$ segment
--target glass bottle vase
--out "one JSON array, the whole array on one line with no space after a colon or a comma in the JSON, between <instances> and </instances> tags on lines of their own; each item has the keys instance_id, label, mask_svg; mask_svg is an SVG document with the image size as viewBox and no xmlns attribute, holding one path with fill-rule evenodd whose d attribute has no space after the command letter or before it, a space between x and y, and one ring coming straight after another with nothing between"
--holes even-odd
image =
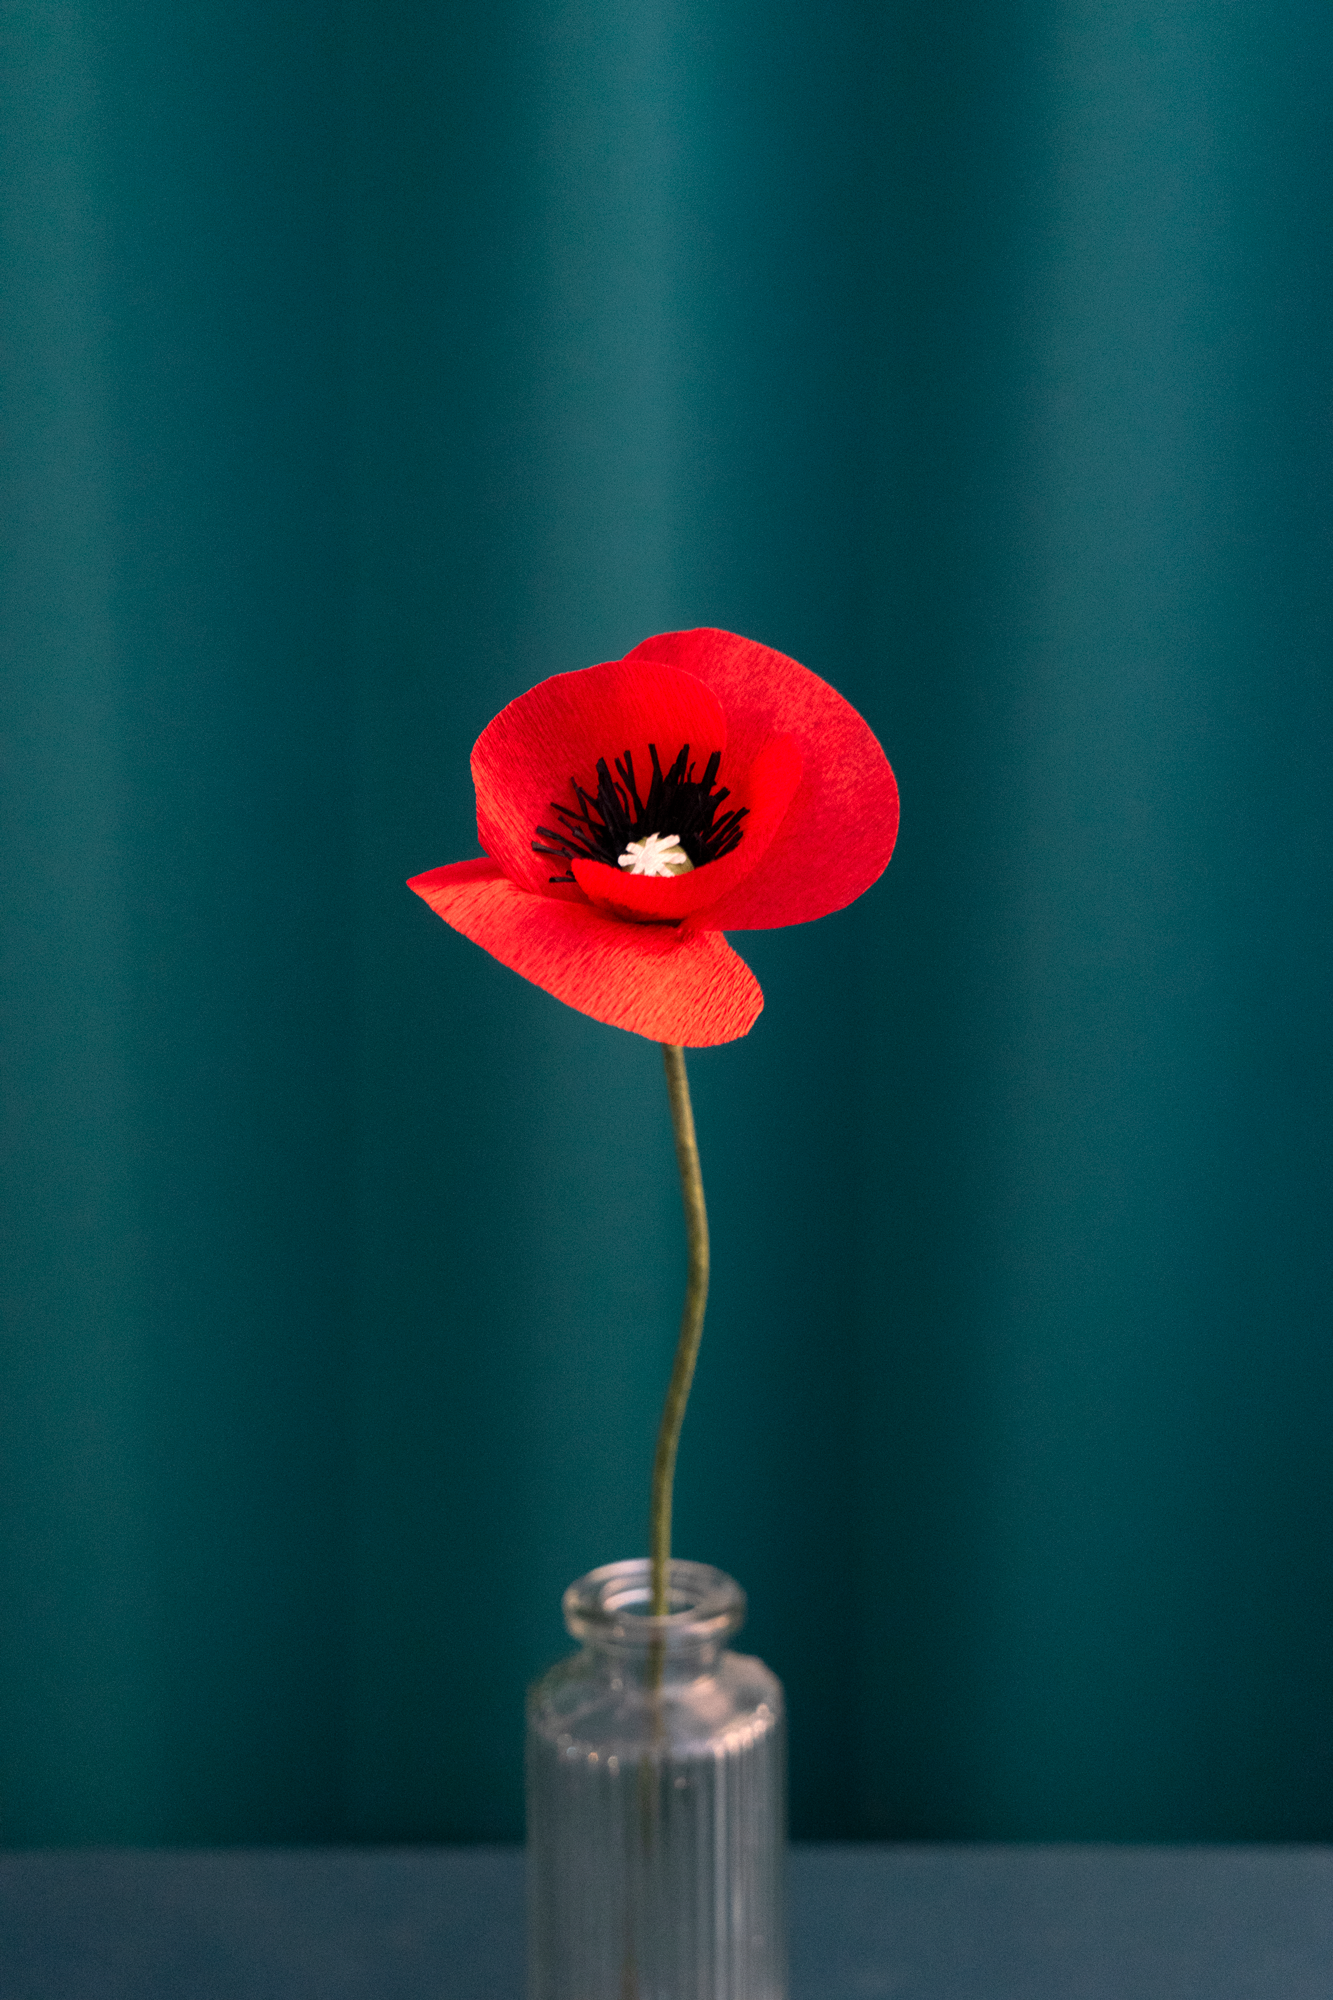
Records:
<instances>
[{"instance_id":1,"label":"glass bottle vase","mask_svg":"<svg viewBox=\"0 0 1333 2000\"><path fill-rule=\"evenodd\" d=\"M583 1647L531 1686L527 1706L529 2000L785 2000L785 1720L781 1683L759 1660L726 1649L745 1616L745 1594L731 1578L706 1565L674 1560L670 1567L670 1613L650 1616L650 1566L645 1558L597 1568L571 1586L562 1599L566 1626Z\"/></svg>"}]
</instances>

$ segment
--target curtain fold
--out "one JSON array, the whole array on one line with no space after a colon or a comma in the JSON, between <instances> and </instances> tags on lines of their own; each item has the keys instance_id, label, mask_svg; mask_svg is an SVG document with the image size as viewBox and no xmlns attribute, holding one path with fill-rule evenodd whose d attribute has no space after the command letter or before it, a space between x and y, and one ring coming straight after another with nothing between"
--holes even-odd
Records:
<instances>
[{"instance_id":1,"label":"curtain fold","mask_svg":"<svg viewBox=\"0 0 1333 2000\"><path fill-rule=\"evenodd\" d=\"M658 1051L565 1009L435 923L405 877L477 851L467 751L498 707L529 685L680 625L726 625L785 650L838 685L882 737L903 786L903 834L887 877L854 908L814 926L741 938L768 1002L749 1039L690 1061L716 1257L710 1320L680 1458L676 1546L731 1570L751 1593L747 1644L785 1677L793 1708L793 1832L827 1837L1320 1839L1332 1833L1328 1231L1330 26L1324 8L1037 4L704 10L696 5L125 7L56 2L9 16L6 72L5 1261L0 1427L0 1841L11 1844L517 1838L523 1684L563 1648L558 1594L581 1569L643 1549L652 1438L678 1316L684 1250Z\"/></svg>"}]
</instances>

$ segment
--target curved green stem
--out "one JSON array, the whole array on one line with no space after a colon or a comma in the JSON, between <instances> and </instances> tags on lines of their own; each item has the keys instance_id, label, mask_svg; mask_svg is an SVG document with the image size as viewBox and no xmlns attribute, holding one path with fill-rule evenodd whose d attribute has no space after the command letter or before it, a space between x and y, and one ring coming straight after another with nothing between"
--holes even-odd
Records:
<instances>
[{"instance_id":1,"label":"curved green stem","mask_svg":"<svg viewBox=\"0 0 1333 2000\"><path fill-rule=\"evenodd\" d=\"M669 1609L668 1576L671 1542L672 1498L677 1449L702 1334L709 1283L709 1238L703 1186L683 1049L674 1045L662 1044L687 1231L688 1278L676 1353L660 1425L653 1467L650 1516L651 1614L664 1615Z\"/></svg>"}]
</instances>

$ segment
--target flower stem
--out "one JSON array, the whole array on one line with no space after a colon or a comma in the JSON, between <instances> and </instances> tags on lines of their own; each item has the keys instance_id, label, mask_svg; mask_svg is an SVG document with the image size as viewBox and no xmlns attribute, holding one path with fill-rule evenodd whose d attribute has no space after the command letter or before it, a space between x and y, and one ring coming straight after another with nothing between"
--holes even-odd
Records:
<instances>
[{"instance_id":1,"label":"flower stem","mask_svg":"<svg viewBox=\"0 0 1333 2000\"><path fill-rule=\"evenodd\" d=\"M663 1053L687 1231L688 1277L676 1353L660 1424L653 1467L650 1512L651 1614L664 1615L669 1610L668 1569L670 1559L673 1485L678 1444L703 1329L709 1282L709 1236L701 1172L683 1048L663 1043Z\"/></svg>"}]
</instances>

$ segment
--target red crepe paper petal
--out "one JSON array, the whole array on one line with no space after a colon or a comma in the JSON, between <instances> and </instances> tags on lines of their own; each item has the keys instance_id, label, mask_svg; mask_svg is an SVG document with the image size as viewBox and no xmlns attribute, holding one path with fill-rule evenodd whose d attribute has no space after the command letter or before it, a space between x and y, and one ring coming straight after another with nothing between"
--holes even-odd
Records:
<instances>
[{"instance_id":1,"label":"red crepe paper petal","mask_svg":"<svg viewBox=\"0 0 1333 2000\"><path fill-rule=\"evenodd\" d=\"M723 927L766 927L806 921L845 906L879 877L891 854L898 824L898 788L883 752L866 723L832 687L784 655L734 634L705 628L648 639L624 660L554 677L512 702L480 736L472 754L480 836L490 858L433 870L410 884L449 924L552 994L595 1018L657 1040L706 1047L746 1033L763 1005L758 983L720 935ZM747 809L736 848L680 877L642 877L577 852L582 837L560 819L563 810L577 819L578 785L590 799L586 845L610 857L635 821L605 794L597 807L598 765L632 757L639 797L649 796L652 745L665 771L687 744L692 778L718 753L727 810ZM637 823L644 837L690 827L680 795L670 788ZM722 846L735 824L724 817L713 846ZM556 851L535 853L534 838Z\"/></svg>"},{"instance_id":2,"label":"red crepe paper petal","mask_svg":"<svg viewBox=\"0 0 1333 2000\"><path fill-rule=\"evenodd\" d=\"M621 921L591 907L521 889L491 860L473 860L442 867L413 878L409 884L445 921L515 971L590 1017L658 1041L689 1047L715 1046L745 1035L763 1007L762 994L754 975L718 932Z\"/></svg>"},{"instance_id":3,"label":"red crepe paper petal","mask_svg":"<svg viewBox=\"0 0 1333 2000\"><path fill-rule=\"evenodd\" d=\"M765 928L810 920L846 906L872 884L888 864L898 829L898 791L884 752L865 721L831 686L787 656L729 632L705 628L647 639L627 656L626 665L657 662L685 671L710 687L726 716L727 751L722 770L747 768L774 734L794 736L804 764L801 782L778 832L759 864L709 910L707 922L720 928Z\"/></svg>"},{"instance_id":4,"label":"red crepe paper petal","mask_svg":"<svg viewBox=\"0 0 1333 2000\"><path fill-rule=\"evenodd\" d=\"M801 778L802 760L793 738L782 736L764 746L747 776L732 789L726 808L748 807L740 844L727 855L674 878L638 876L603 863L575 860L572 867L576 882L598 908L637 921L678 921L692 917L697 927L720 929L712 920L712 908L757 866L778 832Z\"/></svg>"},{"instance_id":5,"label":"red crepe paper petal","mask_svg":"<svg viewBox=\"0 0 1333 2000\"><path fill-rule=\"evenodd\" d=\"M564 860L532 851L539 826L559 828L552 801L575 806L571 778L595 794L597 760L604 757L614 773L614 761L629 749L642 795L651 775L649 744L656 744L664 768L686 743L700 769L714 750L726 752L728 729L719 699L691 675L669 665L612 662L552 677L511 702L484 730L471 755L481 846L515 883L564 899L581 900L570 884L553 890L549 878L566 873Z\"/></svg>"}]
</instances>

